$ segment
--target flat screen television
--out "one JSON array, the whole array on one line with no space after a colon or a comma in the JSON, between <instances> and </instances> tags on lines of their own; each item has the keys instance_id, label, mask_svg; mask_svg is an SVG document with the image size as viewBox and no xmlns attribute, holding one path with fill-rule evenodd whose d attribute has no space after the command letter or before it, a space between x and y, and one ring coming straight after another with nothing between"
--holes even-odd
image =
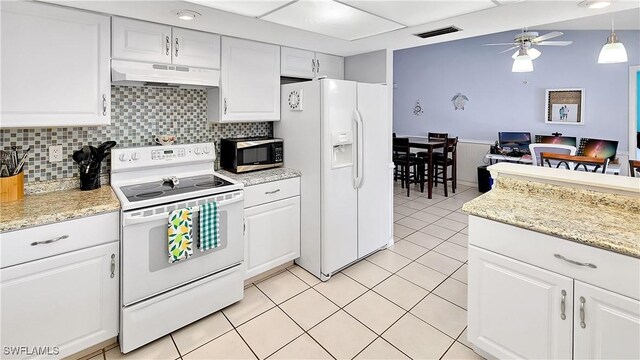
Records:
<instances>
[{"instance_id":1,"label":"flat screen television","mask_svg":"<svg viewBox=\"0 0 640 360\"><path fill-rule=\"evenodd\" d=\"M515 150L528 154L529 152L529 146L531 143L531 134L527 132L499 132L498 137L500 146L505 152L509 152Z\"/></svg>"},{"instance_id":2,"label":"flat screen television","mask_svg":"<svg viewBox=\"0 0 640 360\"><path fill-rule=\"evenodd\" d=\"M535 135L535 143L550 144L554 144L567 145L577 147L577 137L562 136L542 135Z\"/></svg>"},{"instance_id":3,"label":"flat screen television","mask_svg":"<svg viewBox=\"0 0 640 360\"><path fill-rule=\"evenodd\" d=\"M617 152L618 142L619 141L611 140L610 140L582 138L580 144L578 151L578 155L599 158L608 158L613 161Z\"/></svg>"}]
</instances>

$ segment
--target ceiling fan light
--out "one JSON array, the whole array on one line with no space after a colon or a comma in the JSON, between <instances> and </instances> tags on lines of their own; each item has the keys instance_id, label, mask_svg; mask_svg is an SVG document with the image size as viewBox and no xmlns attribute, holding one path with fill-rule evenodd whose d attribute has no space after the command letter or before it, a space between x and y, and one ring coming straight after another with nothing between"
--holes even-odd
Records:
<instances>
[{"instance_id":1,"label":"ceiling fan light","mask_svg":"<svg viewBox=\"0 0 640 360\"><path fill-rule=\"evenodd\" d=\"M541 53L540 51L534 48L531 48L527 50L527 53L531 59L532 60L534 60L540 57ZM516 59L520 52L519 50L512 55L512 59Z\"/></svg>"},{"instance_id":2,"label":"ceiling fan light","mask_svg":"<svg viewBox=\"0 0 640 360\"><path fill-rule=\"evenodd\" d=\"M627 53L625 48L623 44L619 41L616 34L612 33L608 38L606 44L602 48L599 55L598 63L602 64L623 63L628 61Z\"/></svg>"},{"instance_id":3,"label":"ceiling fan light","mask_svg":"<svg viewBox=\"0 0 640 360\"><path fill-rule=\"evenodd\" d=\"M533 72L533 63L531 57L527 53L526 49L520 49L519 54L514 61L512 68L512 72Z\"/></svg>"}]
</instances>

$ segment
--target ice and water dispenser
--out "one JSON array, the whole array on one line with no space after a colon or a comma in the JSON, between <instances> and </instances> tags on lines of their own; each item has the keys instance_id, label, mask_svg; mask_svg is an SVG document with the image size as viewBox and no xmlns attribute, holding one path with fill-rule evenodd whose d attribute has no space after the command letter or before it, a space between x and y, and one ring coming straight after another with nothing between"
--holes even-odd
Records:
<instances>
[{"instance_id":1,"label":"ice and water dispenser","mask_svg":"<svg viewBox=\"0 0 640 360\"><path fill-rule=\"evenodd\" d=\"M351 131L341 131L337 132L332 132L332 168L338 168L347 166L351 166L353 162L353 135Z\"/></svg>"}]
</instances>

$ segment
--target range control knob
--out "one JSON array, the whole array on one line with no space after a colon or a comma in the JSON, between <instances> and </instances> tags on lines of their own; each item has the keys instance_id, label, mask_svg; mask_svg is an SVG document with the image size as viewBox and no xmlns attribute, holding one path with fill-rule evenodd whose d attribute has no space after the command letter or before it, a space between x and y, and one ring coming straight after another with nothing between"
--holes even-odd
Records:
<instances>
[{"instance_id":1,"label":"range control knob","mask_svg":"<svg viewBox=\"0 0 640 360\"><path fill-rule=\"evenodd\" d=\"M119 156L119 160L122 161L126 161L127 159L127 154L125 153L121 153Z\"/></svg>"},{"instance_id":2,"label":"range control knob","mask_svg":"<svg viewBox=\"0 0 640 360\"><path fill-rule=\"evenodd\" d=\"M139 159L140 158L140 154L137 152L133 152L131 156L132 160L134 160L134 161Z\"/></svg>"},{"instance_id":3,"label":"range control knob","mask_svg":"<svg viewBox=\"0 0 640 360\"><path fill-rule=\"evenodd\" d=\"M201 151L200 147L196 146L195 148L194 146L194 152L197 156L198 155L202 152Z\"/></svg>"},{"instance_id":4,"label":"range control knob","mask_svg":"<svg viewBox=\"0 0 640 360\"><path fill-rule=\"evenodd\" d=\"M203 150L205 154L209 154L211 150L209 147L205 146L203 149Z\"/></svg>"}]
</instances>

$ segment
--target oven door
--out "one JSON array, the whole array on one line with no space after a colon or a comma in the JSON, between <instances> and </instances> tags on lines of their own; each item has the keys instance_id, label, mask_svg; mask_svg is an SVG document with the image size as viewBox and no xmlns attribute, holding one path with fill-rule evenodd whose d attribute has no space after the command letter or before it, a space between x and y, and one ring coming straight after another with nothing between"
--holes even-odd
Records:
<instances>
[{"instance_id":1,"label":"oven door","mask_svg":"<svg viewBox=\"0 0 640 360\"><path fill-rule=\"evenodd\" d=\"M177 203L123 212L122 217L122 235L121 248L122 270L122 304L126 306L181 286L242 263L243 259L243 191L240 190ZM169 263L167 231L168 214L173 210L193 206L193 256L175 263ZM216 248L202 252L197 246L199 219L199 212L197 206L214 200L218 202L221 245Z\"/></svg>"},{"instance_id":2,"label":"oven door","mask_svg":"<svg viewBox=\"0 0 640 360\"><path fill-rule=\"evenodd\" d=\"M273 168L275 160L274 141L270 139L268 140L263 140L240 142L237 143L237 153L236 171L237 173L268 168Z\"/></svg>"}]
</instances>

